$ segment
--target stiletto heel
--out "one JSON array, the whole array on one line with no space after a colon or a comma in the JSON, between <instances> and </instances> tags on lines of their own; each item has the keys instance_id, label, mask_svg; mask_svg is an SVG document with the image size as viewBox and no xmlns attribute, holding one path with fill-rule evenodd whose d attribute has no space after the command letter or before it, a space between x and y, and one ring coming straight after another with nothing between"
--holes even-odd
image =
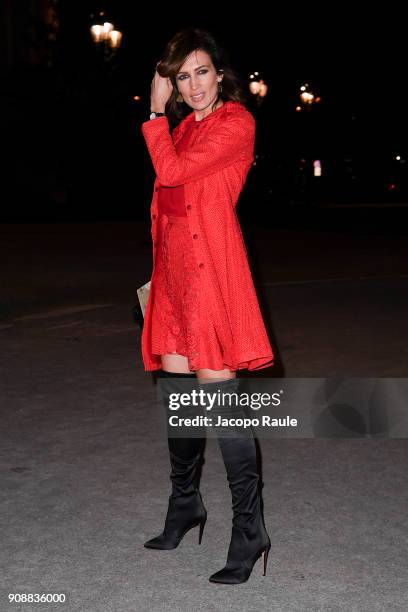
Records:
<instances>
[{"instance_id":1,"label":"stiletto heel","mask_svg":"<svg viewBox=\"0 0 408 612\"><path fill-rule=\"evenodd\" d=\"M270 544L263 552L262 554L263 560L263 574L261 575L265 576L266 574L267 561L270 548L271 548Z\"/></svg>"},{"instance_id":2,"label":"stiletto heel","mask_svg":"<svg viewBox=\"0 0 408 612\"><path fill-rule=\"evenodd\" d=\"M199 539L198 543L199 545L201 544L204 527L207 519L207 516L205 516L205 518L201 521L200 525L199 534Z\"/></svg>"}]
</instances>

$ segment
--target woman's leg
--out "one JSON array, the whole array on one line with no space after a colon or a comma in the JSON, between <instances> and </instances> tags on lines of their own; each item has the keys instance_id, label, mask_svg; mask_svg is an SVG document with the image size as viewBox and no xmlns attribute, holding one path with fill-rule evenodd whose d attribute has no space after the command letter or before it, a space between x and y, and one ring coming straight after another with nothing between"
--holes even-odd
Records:
<instances>
[{"instance_id":1,"label":"woman's leg","mask_svg":"<svg viewBox=\"0 0 408 612\"><path fill-rule=\"evenodd\" d=\"M188 358L175 352L161 355L162 367L162 371L158 375L163 379L164 376L167 381L167 387L171 387L172 383L172 377L182 377L188 380L192 379L196 380L196 376L194 371L189 371ZM168 425L168 443L170 452L179 457L185 459L189 459L203 453L205 442L205 438L171 437L171 432ZM181 383L182 387L176 383L175 386L178 387L178 391L187 391L192 385ZM170 416L166 413L167 418Z\"/></svg>"},{"instance_id":2,"label":"woman's leg","mask_svg":"<svg viewBox=\"0 0 408 612\"><path fill-rule=\"evenodd\" d=\"M171 394L188 392L197 384L195 373L188 370L187 358L174 353L161 356L163 369L158 371L158 382L160 386L160 395L166 415L167 425L167 435L171 469L170 477L172 484L172 491L170 496L164 529L160 535L145 542L145 547L159 549L172 549L177 547L187 530L200 524L199 540L200 544L207 513L198 488L205 438L172 437L171 427L168 422L168 408Z\"/></svg>"},{"instance_id":3,"label":"woman's leg","mask_svg":"<svg viewBox=\"0 0 408 612\"><path fill-rule=\"evenodd\" d=\"M245 582L249 577L254 563L260 555L264 554L264 569L266 565L266 561L270 546L270 541L264 525L261 510L255 440L251 428L245 429L237 425L216 427L217 436L231 492L233 514L231 539L225 567L210 577L211 582L234 584ZM247 416L239 401L239 379L228 369L222 371L202 370L198 372L203 377L199 382L207 392L216 394L220 391L226 394L225 398L237 395L238 401L229 403L228 399L215 401L210 412L215 422L220 415L228 421L230 416L243 419Z\"/></svg>"}]
</instances>

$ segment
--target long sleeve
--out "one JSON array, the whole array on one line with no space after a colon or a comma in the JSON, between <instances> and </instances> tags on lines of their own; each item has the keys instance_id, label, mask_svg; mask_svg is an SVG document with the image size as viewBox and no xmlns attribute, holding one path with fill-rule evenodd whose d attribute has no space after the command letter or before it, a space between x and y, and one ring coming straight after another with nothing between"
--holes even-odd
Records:
<instances>
[{"instance_id":1,"label":"long sleeve","mask_svg":"<svg viewBox=\"0 0 408 612\"><path fill-rule=\"evenodd\" d=\"M193 181L218 171L225 167L242 160L252 161L253 156L255 133L255 120L250 112L246 111L238 114L227 115L225 120L214 125L205 133L205 139L198 138L196 142L184 152L177 154L169 130L169 124L166 116L144 122L141 127L158 180L164 186L177 186Z\"/></svg>"}]
</instances>

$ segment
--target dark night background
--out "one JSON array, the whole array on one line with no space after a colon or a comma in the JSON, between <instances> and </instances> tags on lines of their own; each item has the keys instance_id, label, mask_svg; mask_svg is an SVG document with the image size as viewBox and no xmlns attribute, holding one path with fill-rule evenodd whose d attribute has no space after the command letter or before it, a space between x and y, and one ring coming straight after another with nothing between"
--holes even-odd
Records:
<instances>
[{"instance_id":1,"label":"dark night background","mask_svg":"<svg viewBox=\"0 0 408 612\"><path fill-rule=\"evenodd\" d=\"M311 206L338 203L406 203L407 199L406 167L407 139L404 87L404 51L401 14L389 6L387 13L372 8L358 15L352 5L313 6L294 5L285 10L270 7L267 15L263 4L196 7L192 4L142 6L139 2L77 2L26 0L16 3L7 0L2 2L1 69L1 140L3 144L2 219L15 221L80 220L147 220L153 172L140 131L140 124L148 117L150 85L156 63L168 39L181 28L193 25L210 28L229 50L233 64L246 83L251 71L258 70L270 89L262 104L250 107L257 120L256 148L257 164L252 167L239 203L240 215L245 219L249 203L266 211L284 211L294 205L306 210ZM122 45L112 62L104 62L90 36L89 29L100 9L123 33ZM300 84L307 82L315 93L322 101L309 112L295 113ZM322 160L322 178L312 177L312 159Z\"/></svg>"}]
</instances>

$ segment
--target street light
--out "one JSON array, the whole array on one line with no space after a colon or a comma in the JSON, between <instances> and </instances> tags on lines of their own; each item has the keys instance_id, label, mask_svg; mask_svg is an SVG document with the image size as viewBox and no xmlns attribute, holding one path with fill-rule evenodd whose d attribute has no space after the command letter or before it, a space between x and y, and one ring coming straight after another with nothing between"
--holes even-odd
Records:
<instances>
[{"instance_id":1,"label":"street light","mask_svg":"<svg viewBox=\"0 0 408 612\"><path fill-rule=\"evenodd\" d=\"M258 105L262 102L264 97L267 95L268 87L265 83L263 79L259 78L259 72L255 72L250 75L249 89L251 93L255 98Z\"/></svg>"},{"instance_id":2,"label":"street light","mask_svg":"<svg viewBox=\"0 0 408 612\"><path fill-rule=\"evenodd\" d=\"M320 103L321 99L319 96L317 96L312 92L308 83L306 83L300 86L300 91L299 95L300 99L300 104L297 105L295 109L298 113L303 110L307 110L310 111L313 105Z\"/></svg>"},{"instance_id":3,"label":"street light","mask_svg":"<svg viewBox=\"0 0 408 612\"><path fill-rule=\"evenodd\" d=\"M108 61L112 59L121 45L122 39L122 32L116 29L113 23L103 20L103 23L94 24L90 27L90 31L93 41L98 49L103 49L104 60ZM105 13L101 11L98 16L99 21L104 17Z\"/></svg>"},{"instance_id":4,"label":"street light","mask_svg":"<svg viewBox=\"0 0 408 612\"><path fill-rule=\"evenodd\" d=\"M321 100L311 88L309 83L305 82L299 86L298 97L296 101L295 110L299 115L298 124L298 133L300 134L302 147L302 158L297 167L297 176L300 188L299 189L302 199L311 203L320 201L323 195L324 182L325 169L324 171L322 160L317 152L322 147L319 140L321 132L319 121L321 117L320 113L315 111Z\"/></svg>"}]
</instances>

